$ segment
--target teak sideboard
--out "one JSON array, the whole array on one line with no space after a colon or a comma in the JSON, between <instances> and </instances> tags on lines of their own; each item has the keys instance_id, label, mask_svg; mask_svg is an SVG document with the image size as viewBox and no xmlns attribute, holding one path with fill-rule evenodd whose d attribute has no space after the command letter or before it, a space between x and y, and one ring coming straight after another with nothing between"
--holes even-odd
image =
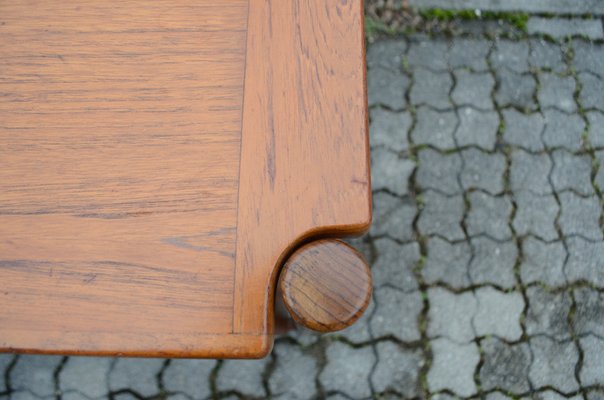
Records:
<instances>
[{"instance_id":1,"label":"teak sideboard","mask_svg":"<svg viewBox=\"0 0 604 400\"><path fill-rule=\"evenodd\" d=\"M366 100L363 12L362 0L174 0L166 1L36 0L0 1L0 351L71 354L182 357L261 357L271 350L274 328L274 305L277 288L294 320L320 332L340 329L352 323L366 307L371 291L370 272L359 254L336 238L365 232L371 221L371 201Z\"/></svg>"}]
</instances>

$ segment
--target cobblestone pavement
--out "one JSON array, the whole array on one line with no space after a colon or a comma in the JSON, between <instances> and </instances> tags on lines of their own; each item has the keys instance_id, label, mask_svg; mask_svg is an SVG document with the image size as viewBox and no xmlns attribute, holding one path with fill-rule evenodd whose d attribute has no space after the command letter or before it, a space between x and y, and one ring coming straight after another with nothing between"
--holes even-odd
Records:
<instances>
[{"instance_id":1,"label":"cobblestone pavement","mask_svg":"<svg viewBox=\"0 0 604 400\"><path fill-rule=\"evenodd\" d=\"M263 361L124 359L0 355L0 399L99 399L168 398L176 400L258 398L301 399L430 398L447 400L455 396L491 400L511 398L604 400L604 245L602 212L604 181L604 46L579 39L556 43L539 39L429 38L419 35L402 39L378 41L368 48L368 73L375 211L373 228L365 238L354 241L372 263L375 280L374 300L368 312L355 326L339 334L320 336L307 332L295 332L277 339L273 353Z\"/></svg>"}]
</instances>

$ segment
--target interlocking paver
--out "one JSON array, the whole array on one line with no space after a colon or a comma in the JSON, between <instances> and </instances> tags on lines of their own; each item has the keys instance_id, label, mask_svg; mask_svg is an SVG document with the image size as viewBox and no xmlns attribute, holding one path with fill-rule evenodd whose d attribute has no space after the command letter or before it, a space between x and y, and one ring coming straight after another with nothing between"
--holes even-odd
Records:
<instances>
[{"instance_id":1,"label":"interlocking paver","mask_svg":"<svg viewBox=\"0 0 604 400\"><path fill-rule=\"evenodd\" d=\"M373 195L373 220L370 232L372 236L388 235L392 238L403 241L408 241L412 239L414 234L412 225L417 211L417 206L411 199L402 199L386 192L379 192Z\"/></svg>"},{"instance_id":2,"label":"interlocking paver","mask_svg":"<svg viewBox=\"0 0 604 400\"><path fill-rule=\"evenodd\" d=\"M386 287L382 287L375 290L375 294L376 310L371 318L371 331L374 337L378 338L382 337L391 336L403 341L410 342L419 340L421 336L418 325L418 317L422 310L423 306L421 294L417 291L405 293L397 289Z\"/></svg>"},{"instance_id":3,"label":"interlocking paver","mask_svg":"<svg viewBox=\"0 0 604 400\"><path fill-rule=\"evenodd\" d=\"M523 191L529 191L538 194L543 195L552 193L552 186L549 180L549 176L552 170L553 164L548 154L535 154L529 153L522 149L514 149L511 153L510 178L510 184L512 191L516 192Z\"/></svg>"},{"instance_id":4,"label":"interlocking paver","mask_svg":"<svg viewBox=\"0 0 604 400\"><path fill-rule=\"evenodd\" d=\"M485 284L489 283L500 286L504 288L511 288L515 285L514 268L518 254L518 250L512 241L500 243L493 240L487 237L476 237L470 241L473 250L474 256L469 266L470 277L473 283L478 284Z\"/></svg>"},{"instance_id":5,"label":"interlocking paver","mask_svg":"<svg viewBox=\"0 0 604 400\"><path fill-rule=\"evenodd\" d=\"M112 392L116 392L122 390L131 390L144 397L150 397L159 393L160 391L157 378L164 364L164 360L160 359L147 359L119 358L116 361L109 375L109 387Z\"/></svg>"},{"instance_id":6,"label":"interlocking paver","mask_svg":"<svg viewBox=\"0 0 604 400\"><path fill-rule=\"evenodd\" d=\"M420 214L418 222L418 228L421 233L425 235L439 235L451 241L462 239L465 237L461 227L464 211L464 201L461 195L449 197L434 191L428 190L423 195L424 206Z\"/></svg>"},{"instance_id":7,"label":"interlocking paver","mask_svg":"<svg viewBox=\"0 0 604 400\"><path fill-rule=\"evenodd\" d=\"M439 191L449 195L457 194L461 192L461 188L459 184L459 178L462 168L462 157L457 153L447 154L443 154L430 148L422 149L418 152L418 165L416 177L416 181L417 185L424 189L431 189Z\"/></svg>"},{"instance_id":8,"label":"interlocking paver","mask_svg":"<svg viewBox=\"0 0 604 400\"><path fill-rule=\"evenodd\" d=\"M445 338L441 338L430 341L433 357L432 364L427 376L429 389L434 392L446 389L450 390L460 396L470 396L476 393L477 390L473 375L480 358L477 346L473 343L459 344ZM451 368L454 364L455 368Z\"/></svg>"},{"instance_id":9,"label":"interlocking paver","mask_svg":"<svg viewBox=\"0 0 604 400\"><path fill-rule=\"evenodd\" d=\"M394 112L379 107L371 109L370 113L371 125L370 123L371 146L374 147L382 146L396 152L400 152L408 149L408 132L412 123L411 113L407 112Z\"/></svg>"},{"instance_id":10,"label":"interlocking paver","mask_svg":"<svg viewBox=\"0 0 604 400\"><path fill-rule=\"evenodd\" d=\"M453 81L449 72L435 72L425 69L416 69L413 74L413 84L410 93L410 100L413 105L427 105L439 109L444 109L451 108L451 103L449 99L449 94L453 86Z\"/></svg>"},{"instance_id":11,"label":"interlocking paver","mask_svg":"<svg viewBox=\"0 0 604 400\"><path fill-rule=\"evenodd\" d=\"M470 236L486 235L497 240L506 240L512 238L512 232L509 226L509 221L512 211L512 203L507 196L501 196L497 197L486 194L482 192L471 192L468 197L471 207L466 220L467 231Z\"/></svg>"},{"instance_id":12,"label":"interlocking paver","mask_svg":"<svg viewBox=\"0 0 604 400\"><path fill-rule=\"evenodd\" d=\"M529 347L527 343L508 344L496 338L488 338L482 341L482 345L484 361L479 374L483 390L500 389L515 394L525 393L531 388L528 379L529 369L531 362L531 357Z\"/></svg>"},{"instance_id":13,"label":"interlocking paver","mask_svg":"<svg viewBox=\"0 0 604 400\"><path fill-rule=\"evenodd\" d=\"M521 294L517 292L504 293L490 287L484 287L476 290L477 310L476 314L473 319L473 325L478 336L493 335L511 341L519 339L522 333L520 322L520 316L524 308L524 301Z\"/></svg>"},{"instance_id":14,"label":"interlocking paver","mask_svg":"<svg viewBox=\"0 0 604 400\"><path fill-rule=\"evenodd\" d=\"M604 113L597 111L594 111L586 113L586 117L588 122L588 134L589 140L591 145L598 148L604 147Z\"/></svg>"},{"instance_id":15,"label":"interlocking paver","mask_svg":"<svg viewBox=\"0 0 604 400\"><path fill-rule=\"evenodd\" d=\"M497 113L493 111L480 111L470 107L461 107L458 109L459 125L455 132L455 136L458 146L476 146L488 151L495 149L497 132L499 128L500 121Z\"/></svg>"},{"instance_id":16,"label":"interlocking paver","mask_svg":"<svg viewBox=\"0 0 604 400\"><path fill-rule=\"evenodd\" d=\"M437 111L421 105L417 110L417 123L411 134L412 141L417 145L422 144L431 145L439 149L444 150L450 149L455 147L454 136L454 132L458 122L454 111Z\"/></svg>"},{"instance_id":17,"label":"interlocking paver","mask_svg":"<svg viewBox=\"0 0 604 400\"><path fill-rule=\"evenodd\" d=\"M469 244L465 242L455 243L451 243L438 237L434 237L427 240L427 256L422 271L423 279L429 284L433 284L439 282L445 283L454 288L458 289L467 287L471 284L469 276L469 264L471 257L471 249Z\"/></svg>"},{"instance_id":18,"label":"interlocking paver","mask_svg":"<svg viewBox=\"0 0 604 400\"><path fill-rule=\"evenodd\" d=\"M190 398L197 400L205 399L211 394L210 375L215 367L217 362L214 360L201 360L180 359L176 360L171 360L170 364L163 373L163 386L167 392L184 394Z\"/></svg>"},{"instance_id":19,"label":"interlocking paver","mask_svg":"<svg viewBox=\"0 0 604 400\"><path fill-rule=\"evenodd\" d=\"M456 38L452 40L449 57L449 65L451 69L462 68L469 68L475 71L488 71L488 66L486 59L492 45L491 41L480 40L472 38Z\"/></svg>"},{"instance_id":20,"label":"interlocking paver","mask_svg":"<svg viewBox=\"0 0 604 400\"><path fill-rule=\"evenodd\" d=\"M571 329L568 322L572 301L568 292L551 292L540 286L534 286L528 288L526 292L529 305L525 321L526 332L529 336L538 335L546 335L554 338L558 340L566 340L571 338Z\"/></svg>"},{"instance_id":21,"label":"interlocking paver","mask_svg":"<svg viewBox=\"0 0 604 400\"><path fill-rule=\"evenodd\" d=\"M355 349L341 342L331 342L326 351L327 364L321 372L319 378L320 383L327 392L336 391L344 393L353 398L361 398L368 397L372 394L369 385L370 374L376 359L373 351L370 346Z\"/></svg>"},{"instance_id":22,"label":"interlocking paver","mask_svg":"<svg viewBox=\"0 0 604 400\"><path fill-rule=\"evenodd\" d=\"M529 376L532 383L535 388L552 387L564 393L572 392L578 390L579 386L574 374L579 358L579 353L573 340L557 341L545 336L537 336L530 339L530 346L533 356L533 361L530 368Z\"/></svg>"},{"instance_id":23,"label":"interlocking paver","mask_svg":"<svg viewBox=\"0 0 604 400\"><path fill-rule=\"evenodd\" d=\"M443 40L430 40L426 37L421 37L417 40L411 42L407 57L409 66L413 68L415 67L426 68L436 71L444 71L448 69L448 44Z\"/></svg>"},{"instance_id":24,"label":"interlocking paver","mask_svg":"<svg viewBox=\"0 0 604 400\"><path fill-rule=\"evenodd\" d=\"M580 373L581 384L587 386L594 385L604 385L604 376L601 371L604 371L604 338L591 335L589 335L579 340L580 346L582 348L584 357L582 367Z\"/></svg>"},{"instance_id":25,"label":"interlocking paver","mask_svg":"<svg viewBox=\"0 0 604 400\"><path fill-rule=\"evenodd\" d=\"M568 115L553 109L548 109L543 111L546 125L543 135L543 141L548 148L562 147L569 150L576 151L580 150L583 145L583 135L586 125L582 117L577 114Z\"/></svg>"},{"instance_id":26,"label":"interlocking paver","mask_svg":"<svg viewBox=\"0 0 604 400\"><path fill-rule=\"evenodd\" d=\"M376 392L392 391L399 393L407 398L412 398L418 396L419 392L419 375L420 369L423 363L423 355L419 349L413 350L402 349L401 347L391 342L381 342L376 345L377 359L378 361L371 377L371 381Z\"/></svg>"},{"instance_id":27,"label":"interlocking paver","mask_svg":"<svg viewBox=\"0 0 604 400\"><path fill-rule=\"evenodd\" d=\"M604 46L601 44L597 44L583 40L574 40L572 44L574 52L573 64L578 71L590 72L598 75L604 79L604 66L601 61L604 57Z\"/></svg>"},{"instance_id":28,"label":"interlocking paver","mask_svg":"<svg viewBox=\"0 0 604 400\"><path fill-rule=\"evenodd\" d=\"M575 333L580 336L590 334L594 334L604 339L604 293L588 288L579 288L574 290L574 295L576 304L576 308L573 317L573 325Z\"/></svg>"},{"instance_id":29,"label":"interlocking paver","mask_svg":"<svg viewBox=\"0 0 604 400\"><path fill-rule=\"evenodd\" d=\"M576 89L576 83L574 78L570 76L563 77L550 73L543 73L538 76L540 85L538 92L538 99L542 109L552 107L567 113L572 113L577 110L577 106L573 96Z\"/></svg>"},{"instance_id":30,"label":"interlocking paver","mask_svg":"<svg viewBox=\"0 0 604 400\"><path fill-rule=\"evenodd\" d=\"M544 148L541 137L545 126L545 122L541 114L535 113L527 115L514 110L510 109L502 112L504 118L505 126L503 137L507 143L521 147L526 150L534 152L543 150Z\"/></svg>"},{"instance_id":31,"label":"interlocking paver","mask_svg":"<svg viewBox=\"0 0 604 400\"><path fill-rule=\"evenodd\" d=\"M578 237L570 237L566 239L569 256L565 268L565 272L569 282L584 281L590 282L600 287L604 286L604 242L600 241L595 242Z\"/></svg>"},{"instance_id":32,"label":"interlocking paver","mask_svg":"<svg viewBox=\"0 0 604 400\"><path fill-rule=\"evenodd\" d=\"M582 106L587 109L597 109L604 112L604 80L590 73L579 73L579 80L582 86L579 98Z\"/></svg>"},{"instance_id":33,"label":"interlocking paver","mask_svg":"<svg viewBox=\"0 0 604 400\"><path fill-rule=\"evenodd\" d=\"M594 180L595 185L597 185L601 194L604 187L604 151L599 151L597 152L596 153L596 158L598 166L598 170Z\"/></svg>"},{"instance_id":34,"label":"interlocking paver","mask_svg":"<svg viewBox=\"0 0 604 400\"><path fill-rule=\"evenodd\" d=\"M491 53L490 58L492 66L496 68L506 68L519 73L526 72L529 70L528 60L529 58L529 45L527 41L498 40L495 44L494 51Z\"/></svg>"},{"instance_id":35,"label":"interlocking paver","mask_svg":"<svg viewBox=\"0 0 604 400\"><path fill-rule=\"evenodd\" d=\"M370 107L378 105L381 105L393 110L402 110L407 104L405 97L405 93L409 87L410 81L408 77L400 72L378 67L368 69L367 75L368 97L368 103Z\"/></svg>"},{"instance_id":36,"label":"interlocking paver","mask_svg":"<svg viewBox=\"0 0 604 400\"><path fill-rule=\"evenodd\" d=\"M430 307L428 314L428 336L431 338L445 337L458 343L469 343L476 335L472 323L478 307L477 300L472 292L466 292L459 294L453 293L445 289L436 287L428 290L428 299Z\"/></svg>"},{"instance_id":37,"label":"interlocking paver","mask_svg":"<svg viewBox=\"0 0 604 400\"><path fill-rule=\"evenodd\" d=\"M551 241L558 238L558 234L555 225L555 221L559 211L558 203L553 195L539 195L526 191L522 191L514 195L516 206L516 213L514 217L513 226L517 234L521 236L531 234L547 241Z\"/></svg>"},{"instance_id":38,"label":"interlocking paver","mask_svg":"<svg viewBox=\"0 0 604 400\"><path fill-rule=\"evenodd\" d=\"M405 53L407 49L407 44L405 40L399 40L382 40L375 43L367 49L367 64L368 68L379 67L396 71L400 71L402 67L403 59Z\"/></svg>"},{"instance_id":39,"label":"interlocking paver","mask_svg":"<svg viewBox=\"0 0 604 400\"><path fill-rule=\"evenodd\" d=\"M593 194L594 190L591 181L592 160L590 156L586 155L575 155L564 150L557 150L552 153L554 166L551 177L553 185L556 191L560 192L566 190L573 190L581 195L587 196Z\"/></svg>"},{"instance_id":40,"label":"interlocking paver","mask_svg":"<svg viewBox=\"0 0 604 400\"><path fill-rule=\"evenodd\" d=\"M222 392L233 390L237 390L245 395L252 397L260 397L262 398L267 396L263 383L263 379L265 371L270 360L270 356L259 360L225 360L219 369L216 381L217 389Z\"/></svg>"},{"instance_id":41,"label":"interlocking paver","mask_svg":"<svg viewBox=\"0 0 604 400\"><path fill-rule=\"evenodd\" d=\"M108 377L113 359L107 358L70 357L60 372L59 377L59 388L64 393L75 392L91 399L99 399L106 396L109 392Z\"/></svg>"},{"instance_id":42,"label":"interlocking paver","mask_svg":"<svg viewBox=\"0 0 604 400\"><path fill-rule=\"evenodd\" d=\"M389 285L400 289L406 292L417 290L418 285L413 276L413 269L421 257L418 243L412 243L401 245L389 238L381 238L375 241L375 245L378 255L377 259L372 266L373 281L374 287L380 287L384 285Z\"/></svg>"},{"instance_id":43,"label":"interlocking paver","mask_svg":"<svg viewBox=\"0 0 604 400\"><path fill-rule=\"evenodd\" d=\"M602 240L602 231L599 224L600 216L602 212L601 206L598 198L594 196L586 198L581 197L572 192L564 192L559 195L561 207L561 214L559 218L559 222L562 232L566 235L580 235L587 239L596 240Z\"/></svg>"},{"instance_id":44,"label":"interlocking paver","mask_svg":"<svg viewBox=\"0 0 604 400\"><path fill-rule=\"evenodd\" d=\"M542 39L534 39L530 41L530 48L529 63L531 67L543 70L550 70L557 73L560 73L568 69L565 63L563 50L559 44L550 42Z\"/></svg>"},{"instance_id":45,"label":"interlocking paver","mask_svg":"<svg viewBox=\"0 0 604 400\"><path fill-rule=\"evenodd\" d=\"M499 153L491 154L472 148L461 151L461 156L464 161L463 169L461 175L461 184L465 190L472 189L481 189L491 194L498 194L504 190L504 176L506 168L506 161L504 155Z\"/></svg>"},{"instance_id":46,"label":"interlocking paver","mask_svg":"<svg viewBox=\"0 0 604 400\"><path fill-rule=\"evenodd\" d=\"M492 95L495 85L495 81L492 75L488 73L473 73L466 70L459 70L454 73L456 82L455 87L452 93L452 99L457 106L471 106L478 109L483 109L490 110L494 108L492 99Z\"/></svg>"},{"instance_id":47,"label":"interlocking paver","mask_svg":"<svg viewBox=\"0 0 604 400\"><path fill-rule=\"evenodd\" d=\"M8 387L7 383L6 378L8 374L8 369L14 361L15 356L11 354L0 354L0 395L8 391Z\"/></svg>"},{"instance_id":48,"label":"interlocking paver","mask_svg":"<svg viewBox=\"0 0 604 400\"><path fill-rule=\"evenodd\" d=\"M284 342L282 343L276 343L273 351L277 360L276 365L269 380L269 386L273 397L281 399L304 400L314 398L317 389L315 384L315 380L317 372L317 362L316 358L304 352L297 346Z\"/></svg>"},{"instance_id":49,"label":"interlocking paver","mask_svg":"<svg viewBox=\"0 0 604 400\"><path fill-rule=\"evenodd\" d=\"M56 369L61 363L63 357L57 356L42 356L37 355L33 356L23 356L19 358L10 372L9 378L12 390L29 392L33 395L41 398L53 396L56 390L55 387L54 373Z\"/></svg>"},{"instance_id":50,"label":"interlocking paver","mask_svg":"<svg viewBox=\"0 0 604 400\"><path fill-rule=\"evenodd\" d=\"M394 193L400 196L408 194L408 180L416 166L414 162L387 149L379 148L374 150L372 154L371 173L373 190L386 190Z\"/></svg>"},{"instance_id":51,"label":"interlocking paver","mask_svg":"<svg viewBox=\"0 0 604 400\"><path fill-rule=\"evenodd\" d=\"M533 110L537 109L534 98L537 85L535 78L531 75L527 74L522 74L505 69L501 69L496 71L496 78L498 82L498 88L495 95L495 100L500 107L512 106L525 110Z\"/></svg>"},{"instance_id":52,"label":"interlocking paver","mask_svg":"<svg viewBox=\"0 0 604 400\"><path fill-rule=\"evenodd\" d=\"M566 249L561 241L550 242L546 242L528 235L522 242L522 262L520 268L522 282L526 284L538 282L553 286L563 286L566 282L566 278L564 272L564 266L567 255Z\"/></svg>"}]
</instances>

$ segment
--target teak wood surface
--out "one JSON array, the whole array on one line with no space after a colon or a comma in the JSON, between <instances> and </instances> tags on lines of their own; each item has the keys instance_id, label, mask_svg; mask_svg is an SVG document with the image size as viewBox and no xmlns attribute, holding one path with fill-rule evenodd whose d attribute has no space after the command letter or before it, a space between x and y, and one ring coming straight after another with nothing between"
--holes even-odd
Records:
<instances>
[{"instance_id":1,"label":"teak wood surface","mask_svg":"<svg viewBox=\"0 0 604 400\"><path fill-rule=\"evenodd\" d=\"M358 234L366 230L371 220L362 0L191 0L110 2L97 0L0 0L0 351L176 357L262 357L272 347L274 291L279 270L287 256L301 244L320 237Z\"/></svg>"}]
</instances>

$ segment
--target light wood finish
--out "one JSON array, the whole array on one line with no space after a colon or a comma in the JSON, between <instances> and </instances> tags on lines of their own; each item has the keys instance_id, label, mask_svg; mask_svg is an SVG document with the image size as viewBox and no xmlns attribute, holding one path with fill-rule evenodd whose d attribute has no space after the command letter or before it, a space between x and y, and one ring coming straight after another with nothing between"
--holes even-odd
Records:
<instances>
[{"instance_id":1,"label":"light wood finish","mask_svg":"<svg viewBox=\"0 0 604 400\"><path fill-rule=\"evenodd\" d=\"M284 303L294 320L307 328L321 332L331 332L343 329L353 324L363 313L369 304L372 290L371 279L371 272L364 258L353 248L341 241L324 239L312 242L296 250L288 259L280 275L279 283Z\"/></svg>"},{"instance_id":2,"label":"light wood finish","mask_svg":"<svg viewBox=\"0 0 604 400\"><path fill-rule=\"evenodd\" d=\"M187 357L261 357L272 347L274 281L285 256L303 240L315 235L361 233L370 222L370 197L363 61L362 2L231 0L221 2L202 0L104 2L96 0L0 1L0 294L0 350L49 353Z\"/></svg>"}]
</instances>

